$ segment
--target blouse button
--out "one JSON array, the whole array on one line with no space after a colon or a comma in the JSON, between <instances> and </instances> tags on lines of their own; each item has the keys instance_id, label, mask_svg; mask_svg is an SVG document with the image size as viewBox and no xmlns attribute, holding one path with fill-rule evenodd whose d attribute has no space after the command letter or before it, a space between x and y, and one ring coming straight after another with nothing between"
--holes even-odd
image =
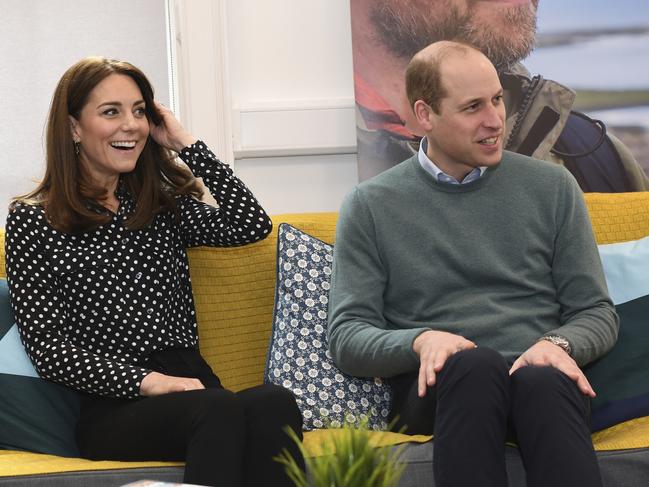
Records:
<instances>
[{"instance_id":1,"label":"blouse button","mask_svg":"<svg viewBox=\"0 0 649 487\"><path fill-rule=\"evenodd\" d=\"M147 316L151 317L154 313L154 310L151 308L150 307L147 311Z\"/></svg>"},{"instance_id":2,"label":"blouse button","mask_svg":"<svg viewBox=\"0 0 649 487\"><path fill-rule=\"evenodd\" d=\"M136 280L138 280L142 277L142 273L140 272L138 272L135 277Z\"/></svg>"}]
</instances>

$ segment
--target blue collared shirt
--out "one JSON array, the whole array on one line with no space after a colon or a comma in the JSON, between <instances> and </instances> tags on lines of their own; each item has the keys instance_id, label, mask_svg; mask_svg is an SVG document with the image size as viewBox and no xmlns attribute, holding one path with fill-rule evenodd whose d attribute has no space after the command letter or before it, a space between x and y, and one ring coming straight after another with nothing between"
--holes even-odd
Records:
<instances>
[{"instance_id":1,"label":"blue collared shirt","mask_svg":"<svg viewBox=\"0 0 649 487\"><path fill-rule=\"evenodd\" d=\"M427 138L423 136L418 153L418 159L421 166L424 170L431 174L434 178L440 182L451 184L467 184L480 178L488 167L482 166L475 168L464 177L462 181L459 181L453 177L443 172L427 155Z\"/></svg>"}]
</instances>

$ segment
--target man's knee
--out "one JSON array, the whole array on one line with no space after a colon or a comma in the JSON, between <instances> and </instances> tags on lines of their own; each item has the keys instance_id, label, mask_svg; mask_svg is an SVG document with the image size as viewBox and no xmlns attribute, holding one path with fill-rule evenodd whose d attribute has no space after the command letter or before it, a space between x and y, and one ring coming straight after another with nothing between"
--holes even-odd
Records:
<instances>
[{"instance_id":1,"label":"man's knee","mask_svg":"<svg viewBox=\"0 0 649 487\"><path fill-rule=\"evenodd\" d=\"M581 393L575 382L557 368L549 366L525 366L517 370L511 377L512 410L525 414L531 414L538 417L553 416L557 414L566 414L570 411L574 412L579 417L588 418L590 407L589 399Z\"/></svg>"},{"instance_id":2,"label":"man's knee","mask_svg":"<svg viewBox=\"0 0 649 487\"><path fill-rule=\"evenodd\" d=\"M456 353L449 358L440 373L440 380L443 380L446 375L459 375L463 377L470 376L474 377L479 380L486 380L490 379L502 380L508 378L508 365L502 355L492 349L485 347L478 347L472 349L464 350Z\"/></svg>"},{"instance_id":3,"label":"man's knee","mask_svg":"<svg viewBox=\"0 0 649 487\"><path fill-rule=\"evenodd\" d=\"M571 393L573 390L577 390L576 384L566 375L557 368L550 366L524 366L515 371L511 377L511 388L518 393L523 394L528 396L532 395L543 396L550 394L558 394L567 392Z\"/></svg>"}]
</instances>

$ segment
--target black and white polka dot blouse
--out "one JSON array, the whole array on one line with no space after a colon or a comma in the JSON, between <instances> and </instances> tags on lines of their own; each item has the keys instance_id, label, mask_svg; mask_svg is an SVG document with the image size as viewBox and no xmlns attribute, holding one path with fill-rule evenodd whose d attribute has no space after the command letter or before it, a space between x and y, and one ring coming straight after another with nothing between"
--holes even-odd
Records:
<instances>
[{"instance_id":1,"label":"black and white polka dot blouse","mask_svg":"<svg viewBox=\"0 0 649 487\"><path fill-rule=\"evenodd\" d=\"M135 206L127 193L118 190L119 210L107 224L85 234L73 235L57 231L48 224L41 207L18 204L8 217L6 228L6 266L12 306L26 351L42 377L91 394L131 398L138 396L141 381L150 371L139 366L153 350L197 346L197 327L186 248L196 246L234 246L261 240L271 232L272 222L251 193L226 165L221 164L203 142L199 141L179 153L197 177L201 177L221 208L209 206L189 196L178 197L181 221L177 224L171 211L159 214L148 229L128 230L123 223Z\"/></svg>"}]
</instances>

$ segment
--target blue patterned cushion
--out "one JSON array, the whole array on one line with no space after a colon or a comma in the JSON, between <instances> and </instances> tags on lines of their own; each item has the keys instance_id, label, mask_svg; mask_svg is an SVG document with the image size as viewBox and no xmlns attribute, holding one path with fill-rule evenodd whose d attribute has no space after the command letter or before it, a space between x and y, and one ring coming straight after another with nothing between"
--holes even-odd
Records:
<instances>
[{"instance_id":1,"label":"blue patterned cushion","mask_svg":"<svg viewBox=\"0 0 649 487\"><path fill-rule=\"evenodd\" d=\"M353 423L362 420L368 421L368 427L376 430L387 428L392 396L389 386L378 379L357 378L345 374L336 367L328 350L327 331L327 313L333 251L332 246L287 224L280 224L278 232L277 281L272 334L265 373L265 381L284 386L294 393L303 416L305 431L326 426L338 427L346 420Z\"/></svg>"},{"instance_id":2,"label":"blue patterned cushion","mask_svg":"<svg viewBox=\"0 0 649 487\"><path fill-rule=\"evenodd\" d=\"M77 393L70 389L39 378L21 343L10 307L6 280L0 278L0 449L23 450L65 456L78 456L78 451L74 436L74 432L79 410L79 401Z\"/></svg>"},{"instance_id":3,"label":"blue patterned cushion","mask_svg":"<svg viewBox=\"0 0 649 487\"><path fill-rule=\"evenodd\" d=\"M592 403L592 429L596 431L624 421L649 415L649 237L634 241L600 245L599 250L609 291L620 319L620 329L617 343L609 353L600 359L584 368L584 372L597 394Z\"/></svg>"}]
</instances>

